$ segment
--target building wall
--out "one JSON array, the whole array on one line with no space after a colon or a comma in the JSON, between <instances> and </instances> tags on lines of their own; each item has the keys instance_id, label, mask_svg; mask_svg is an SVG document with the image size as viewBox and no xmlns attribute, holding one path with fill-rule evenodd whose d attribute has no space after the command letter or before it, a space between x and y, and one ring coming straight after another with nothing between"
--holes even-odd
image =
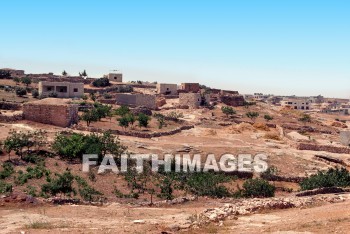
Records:
<instances>
[{"instance_id":1,"label":"building wall","mask_svg":"<svg viewBox=\"0 0 350 234\"><path fill-rule=\"evenodd\" d=\"M244 104L245 99L244 98L242 95L232 95L228 96L220 96L220 98L221 102L222 102L227 105L232 106L243 106Z\"/></svg>"},{"instance_id":2,"label":"building wall","mask_svg":"<svg viewBox=\"0 0 350 234\"><path fill-rule=\"evenodd\" d=\"M62 98L68 98L81 97L84 93L84 84L82 83L59 82L58 82L41 81L40 83L39 81L39 95L43 97L47 97L50 93L54 92L57 93L57 97Z\"/></svg>"},{"instance_id":3,"label":"building wall","mask_svg":"<svg viewBox=\"0 0 350 234\"><path fill-rule=\"evenodd\" d=\"M109 73L108 76L108 78L110 81L121 82L123 81L122 77L122 73Z\"/></svg>"},{"instance_id":4,"label":"building wall","mask_svg":"<svg viewBox=\"0 0 350 234\"><path fill-rule=\"evenodd\" d=\"M53 125L61 127L67 127L78 122L78 105L59 103L56 102L60 99L52 100L52 103L42 102L44 99L39 101L31 102L23 104L23 115L24 119L36 122ZM53 97L48 99L54 99Z\"/></svg>"},{"instance_id":5,"label":"building wall","mask_svg":"<svg viewBox=\"0 0 350 234\"><path fill-rule=\"evenodd\" d=\"M200 88L199 85L199 83L182 83L181 85L181 89L187 92L191 92L195 93L199 92Z\"/></svg>"},{"instance_id":6,"label":"building wall","mask_svg":"<svg viewBox=\"0 0 350 234\"><path fill-rule=\"evenodd\" d=\"M199 107L201 103L201 95L198 93L180 93L179 96L179 104L182 106L186 106L184 105L194 108Z\"/></svg>"},{"instance_id":7,"label":"building wall","mask_svg":"<svg viewBox=\"0 0 350 234\"><path fill-rule=\"evenodd\" d=\"M175 95L178 93L177 90L177 84L168 84L160 83L158 84L157 85L157 92L158 94Z\"/></svg>"},{"instance_id":8,"label":"building wall","mask_svg":"<svg viewBox=\"0 0 350 234\"><path fill-rule=\"evenodd\" d=\"M281 106L284 107L288 107L292 109L301 110L308 110L312 109L311 106L311 104L306 100L300 100L286 99L281 101Z\"/></svg>"},{"instance_id":9,"label":"building wall","mask_svg":"<svg viewBox=\"0 0 350 234\"><path fill-rule=\"evenodd\" d=\"M129 94L120 93L116 94L116 103L120 105L135 106L144 106L151 109L156 109L157 107L156 102L156 98L154 95L142 94Z\"/></svg>"}]
</instances>

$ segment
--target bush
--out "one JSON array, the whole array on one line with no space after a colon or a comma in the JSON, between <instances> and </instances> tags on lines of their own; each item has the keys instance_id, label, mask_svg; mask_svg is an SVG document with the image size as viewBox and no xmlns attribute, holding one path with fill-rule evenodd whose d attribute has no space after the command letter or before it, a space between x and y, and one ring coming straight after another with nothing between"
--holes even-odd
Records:
<instances>
[{"instance_id":1,"label":"bush","mask_svg":"<svg viewBox=\"0 0 350 234\"><path fill-rule=\"evenodd\" d=\"M55 92L50 92L48 95L48 97L53 98L57 98L58 96L59 95Z\"/></svg>"},{"instance_id":2,"label":"bush","mask_svg":"<svg viewBox=\"0 0 350 234\"><path fill-rule=\"evenodd\" d=\"M16 87L15 92L17 96L21 97L27 94L27 90L24 88L20 87Z\"/></svg>"},{"instance_id":3,"label":"bush","mask_svg":"<svg viewBox=\"0 0 350 234\"><path fill-rule=\"evenodd\" d=\"M27 86L31 84L32 82L30 78L28 77L22 77L21 79L21 83L25 84Z\"/></svg>"},{"instance_id":4,"label":"bush","mask_svg":"<svg viewBox=\"0 0 350 234\"><path fill-rule=\"evenodd\" d=\"M103 96L105 99L111 99L112 97L112 95L108 93L104 93Z\"/></svg>"},{"instance_id":5,"label":"bush","mask_svg":"<svg viewBox=\"0 0 350 234\"><path fill-rule=\"evenodd\" d=\"M90 126L91 122L97 122L99 119L98 113L97 113L96 109L93 109L86 111L82 114L80 118L84 121L86 121L87 126Z\"/></svg>"},{"instance_id":6,"label":"bush","mask_svg":"<svg viewBox=\"0 0 350 234\"><path fill-rule=\"evenodd\" d=\"M190 174L188 178L186 180L186 185L191 193L195 194L199 196L207 196L221 198L230 196L230 193L225 186L219 184L221 183L228 182L231 178L226 176L222 174L215 174L211 172L203 172L201 173L196 173Z\"/></svg>"},{"instance_id":7,"label":"bush","mask_svg":"<svg viewBox=\"0 0 350 234\"><path fill-rule=\"evenodd\" d=\"M43 195L47 195L49 194L54 196L57 194L62 193L69 196L72 194L70 193L77 194L72 186L74 178L70 171L67 171L62 174L56 174L57 178L55 179L50 179L50 182L41 186L42 192Z\"/></svg>"},{"instance_id":8,"label":"bush","mask_svg":"<svg viewBox=\"0 0 350 234\"><path fill-rule=\"evenodd\" d=\"M129 107L125 106L121 106L114 111L116 115L123 116L124 116L129 113L130 113L130 111Z\"/></svg>"},{"instance_id":9,"label":"bush","mask_svg":"<svg viewBox=\"0 0 350 234\"><path fill-rule=\"evenodd\" d=\"M33 89L31 92L33 98L38 98L39 97L39 93L37 89Z\"/></svg>"},{"instance_id":10,"label":"bush","mask_svg":"<svg viewBox=\"0 0 350 234\"><path fill-rule=\"evenodd\" d=\"M22 185L26 183L30 179L39 179L46 175L48 176L51 173L42 165L31 168L33 167L27 167L26 172L26 173L21 172L23 171L19 171L19 176L15 179L15 183L18 185Z\"/></svg>"},{"instance_id":11,"label":"bush","mask_svg":"<svg viewBox=\"0 0 350 234\"><path fill-rule=\"evenodd\" d=\"M303 114L303 115L300 119L299 117L299 121L306 122L311 122L311 116L307 114Z\"/></svg>"},{"instance_id":12,"label":"bush","mask_svg":"<svg viewBox=\"0 0 350 234\"><path fill-rule=\"evenodd\" d=\"M300 184L301 190L309 190L317 188L330 187L335 187L333 186L341 187L345 187L350 186L350 175L347 169L343 168L339 169L340 168L331 168L327 170L329 171L324 172L320 171L316 174L312 175L308 178L304 179Z\"/></svg>"},{"instance_id":13,"label":"bush","mask_svg":"<svg viewBox=\"0 0 350 234\"><path fill-rule=\"evenodd\" d=\"M120 156L123 151L127 148L119 143L119 139L115 139L115 137L111 135L110 131L107 131L102 134L91 133L90 135L85 135L77 133L68 134L57 134L53 144L52 149L59 155L70 160L78 159L82 159L82 154L97 154L101 157L108 153L116 156Z\"/></svg>"},{"instance_id":14,"label":"bush","mask_svg":"<svg viewBox=\"0 0 350 234\"><path fill-rule=\"evenodd\" d=\"M12 192L12 185L7 183L3 181L0 181L0 194L8 193Z\"/></svg>"},{"instance_id":15,"label":"bush","mask_svg":"<svg viewBox=\"0 0 350 234\"><path fill-rule=\"evenodd\" d=\"M119 125L120 126L124 128L124 129L128 127L129 125L129 120L127 116L124 116L118 119Z\"/></svg>"},{"instance_id":16,"label":"bush","mask_svg":"<svg viewBox=\"0 0 350 234\"><path fill-rule=\"evenodd\" d=\"M236 112L232 107L226 106L222 106L222 107L221 109L224 114L228 117L230 115L236 114Z\"/></svg>"},{"instance_id":17,"label":"bush","mask_svg":"<svg viewBox=\"0 0 350 234\"><path fill-rule=\"evenodd\" d=\"M138 116L137 121L138 119L140 129L142 127L148 128L147 127L150 120L150 117L142 113L141 112Z\"/></svg>"},{"instance_id":18,"label":"bush","mask_svg":"<svg viewBox=\"0 0 350 234\"><path fill-rule=\"evenodd\" d=\"M266 115L265 113L264 118L267 122L272 120L275 119L271 116L267 114Z\"/></svg>"},{"instance_id":19,"label":"bush","mask_svg":"<svg viewBox=\"0 0 350 234\"><path fill-rule=\"evenodd\" d=\"M161 114L157 113L153 115L155 116L154 117L157 119L158 123L158 128L161 129L162 129L163 126L166 126L165 120L165 116Z\"/></svg>"},{"instance_id":20,"label":"bush","mask_svg":"<svg viewBox=\"0 0 350 234\"><path fill-rule=\"evenodd\" d=\"M248 112L247 111L246 116L252 120L253 122L259 115L259 113L257 112Z\"/></svg>"},{"instance_id":21,"label":"bush","mask_svg":"<svg viewBox=\"0 0 350 234\"><path fill-rule=\"evenodd\" d=\"M243 187L242 195L245 197L273 197L275 193L276 187L270 184L269 183L269 182L259 178L255 179L249 179L244 182Z\"/></svg>"},{"instance_id":22,"label":"bush","mask_svg":"<svg viewBox=\"0 0 350 234\"><path fill-rule=\"evenodd\" d=\"M7 162L5 162L2 167L4 168L0 171L0 180L6 179L7 178L13 174L14 173L14 169L11 163Z\"/></svg>"},{"instance_id":23,"label":"bush","mask_svg":"<svg viewBox=\"0 0 350 234\"><path fill-rule=\"evenodd\" d=\"M171 113L170 111L170 113L166 115L166 118L176 122L180 121L179 120L179 119L184 117L183 113L181 112L172 111Z\"/></svg>"},{"instance_id":24,"label":"bush","mask_svg":"<svg viewBox=\"0 0 350 234\"><path fill-rule=\"evenodd\" d=\"M100 78L95 80L92 82L92 84L93 86L98 87L105 87L110 85L109 79L107 78Z\"/></svg>"},{"instance_id":25,"label":"bush","mask_svg":"<svg viewBox=\"0 0 350 234\"><path fill-rule=\"evenodd\" d=\"M79 188L78 190L81 197L86 201L94 201L98 200L99 196L104 194L102 194L102 193L89 186L88 184L82 177L76 176L75 178Z\"/></svg>"}]
</instances>

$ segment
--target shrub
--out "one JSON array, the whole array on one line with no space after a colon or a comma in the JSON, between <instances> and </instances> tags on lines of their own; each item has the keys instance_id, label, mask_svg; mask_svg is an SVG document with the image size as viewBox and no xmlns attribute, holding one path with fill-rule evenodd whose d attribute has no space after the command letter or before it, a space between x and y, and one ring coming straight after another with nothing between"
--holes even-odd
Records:
<instances>
[{"instance_id":1,"label":"shrub","mask_svg":"<svg viewBox=\"0 0 350 234\"><path fill-rule=\"evenodd\" d=\"M42 192L43 195L47 195L49 194L54 196L57 194L62 193L69 196L70 196L72 192L74 194L76 193L73 187L72 186L74 178L70 171L67 171L62 174L56 174L57 178L53 179L50 179L50 182L41 186Z\"/></svg>"},{"instance_id":2,"label":"shrub","mask_svg":"<svg viewBox=\"0 0 350 234\"><path fill-rule=\"evenodd\" d=\"M104 93L103 97L106 99L111 99L112 97L112 95L108 93Z\"/></svg>"},{"instance_id":3,"label":"shrub","mask_svg":"<svg viewBox=\"0 0 350 234\"><path fill-rule=\"evenodd\" d=\"M31 84L32 82L30 78L28 77L22 77L21 79L21 83L25 84L27 86Z\"/></svg>"},{"instance_id":4,"label":"shrub","mask_svg":"<svg viewBox=\"0 0 350 234\"><path fill-rule=\"evenodd\" d=\"M275 119L271 116L267 114L266 115L265 113L264 118L267 122L272 120Z\"/></svg>"},{"instance_id":5,"label":"shrub","mask_svg":"<svg viewBox=\"0 0 350 234\"><path fill-rule=\"evenodd\" d=\"M20 185L26 184L29 179L39 179L43 177L45 175L49 175L50 173L51 172L42 165L31 168L33 167L27 167L26 172L26 173L21 172L23 171L19 171L19 176L15 179L15 183L19 185Z\"/></svg>"},{"instance_id":6,"label":"shrub","mask_svg":"<svg viewBox=\"0 0 350 234\"><path fill-rule=\"evenodd\" d=\"M147 127L150 120L150 117L142 113L141 112L138 116L137 121L138 119L140 129L142 127L148 128Z\"/></svg>"},{"instance_id":7,"label":"shrub","mask_svg":"<svg viewBox=\"0 0 350 234\"><path fill-rule=\"evenodd\" d=\"M0 194L8 193L12 192L12 185L7 183L3 181L0 181Z\"/></svg>"},{"instance_id":8,"label":"shrub","mask_svg":"<svg viewBox=\"0 0 350 234\"><path fill-rule=\"evenodd\" d=\"M120 156L123 151L127 148L119 143L119 139L115 139L115 137L111 135L110 131L107 131L102 134L91 133L90 135L85 135L77 133L73 133L68 135L60 133L56 135L54 142L52 145L52 149L59 155L70 160L77 159L82 159L82 154L97 154L101 157L108 153L116 156Z\"/></svg>"},{"instance_id":9,"label":"shrub","mask_svg":"<svg viewBox=\"0 0 350 234\"><path fill-rule=\"evenodd\" d=\"M232 107L226 106L222 106L221 111L222 109L222 111L227 117L231 115L236 114L236 112Z\"/></svg>"},{"instance_id":10,"label":"shrub","mask_svg":"<svg viewBox=\"0 0 350 234\"><path fill-rule=\"evenodd\" d=\"M129 118L128 120L127 116L124 116L118 119L119 125L120 126L124 128L124 129L128 127L129 125Z\"/></svg>"},{"instance_id":11,"label":"shrub","mask_svg":"<svg viewBox=\"0 0 350 234\"><path fill-rule=\"evenodd\" d=\"M153 115L155 116L154 117L157 119L158 123L158 128L161 129L162 129L163 126L166 125L165 120L165 116L161 114L157 113Z\"/></svg>"},{"instance_id":12,"label":"shrub","mask_svg":"<svg viewBox=\"0 0 350 234\"><path fill-rule=\"evenodd\" d=\"M219 184L226 182L228 182L231 178L226 176L222 174L215 174L211 172L203 172L201 173L194 173L189 175L189 176L186 180L186 186L191 193L201 196L206 196L222 198L222 197L226 197L230 196L230 193L225 186Z\"/></svg>"},{"instance_id":13,"label":"shrub","mask_svg":"<svg viewBox=\"0 0 350 234\"><path fill-rule=\"evenodd\" d=\"M39 97L39 93L37 89L33 89L31 92L33 98L38 98Z\"/></svg>"},{"instance_id":14,"label":"shrub","mask_svg":"<svg viewBox=\"0 0 350 234\"><path fill-rule=\"evenodd\" d=\"M243 185L243 189L242 193L244 197L273 197L276 189L274 185L269 184L269 182L259 178L255 179L249 179L245 181Z\"/></svg>"},{"instance_id":15,"label":"shrub","mask_svg":"<svg viewBox=\"0 0 350 234\"><path fill-rule=\"evenodd\" d=\"M4 168L0 171L0 180L5 179L12 175L14 173L14 169L11 163L7 162L5 162L2 167Z\"/></svg>"},{"instance_id":16,"label":"shrub","mask_svg":"<svg viewBox=\"0 0 350 234\"><path fill-rule=\"evenodd\" d=\"M34 187L30 185L28 185L25 191L25 192L33 197L36 197L37 195L37 189Z\"/></svg>"},{"instance_id":17,"label":"shrub","mask_svg":"<svg viewBox=\"0 0 350 234\"><path fill-rule=\"evenodd\" d=\"M248 112L247 111L246 116L252 120L254 123L255 119L259 116L259 113L257 112Z\"/></svg>"},{"instance_id":18,"label":"shrub","mask_svg":"<svg viewBox=\"0 0 350 234\"><path fill-rule=\"evenodd\" d=\"M116 115L123 116L124 116L130 112L130 111L129 107L125 106L121 106L114 111Z\"/></svg>"},{"instance_id":19,"label":"shrub","mask_svg":"<svg viewBox=\"0 0 350 234\"><path fill-rule=\"evenodd\" d=\"M81 119L84 121L86 121L87 126L90 126L91 122L95 122L99 120L99 117L97 112L96 109L92 109L90 110L89 110L85 112L81 115Z\"/></svg>"},{"instance_id":20,"label":"shrub","mask_svg":"<svg viewBox=\"0 0 350 234\"><path fill-rule=\"evenodd\" d=\"M299 118L299 121L306 122L311 122L311 116L307 114L303 114L302 117Z\"/></svg>"},{"instance_id":21,"label":"shrub","mask_svg":"<svg viewBox=\"0 0 350 234\"><path fill-rule=\"evenodd\" d=\"M178 122L180 118L183 118L184 116L182 112L179 112L173 111L166 115L167 118L173 121Z\"/></svg>"},{"instance_id":22,"label":"shrub","mask_svg":"<svg viewBox=\"0 0 350 234\"><path fill-rule=\"evenodd\" d=\"M55 92L50 92L48 95L48 97L55 98L59 97L57 96L59 95Z\"/></svg>"},{"instance_id":23,"label":"shrub","mask_svg":"<svg viewBox=\"0 0 350 234\"><path fill-rule=\"evenodd\" d=\"M17 96L21 97L27 94L27 90L24 88L20 87L16 87L15 92Z\"/></svg>"},{"instance_id":24,"label":"shrub","mask_svg":"<svg viewBox=\"0 0 350 234\"><path fill-rule=\"evenodd\" d=\"M302 190L309 190L317 188L330 187L336 186L341 187L345 187L350 186L350 175L346 168L342 168L331 168L324 172L320 171L314 175L312 175L308 178L304 179L301 183L300 181L300 186Z\"/></svg>"},{"instance_id":25,"label":"shrub","mask_svg":"<svg viewBox=\"0 0 350 234\"><path fill-rule=\"evenodd\" d=\"M107 78L100 78L95 80L92 82L92 84L93 86L98 87L105 87L110 85L109 79Z\"/></svg>"},{"instance_id":26,"label":"shrub","mask_svg":"<svg viewBox=\"0 0 350 234\"><path fill-rule=\"evenodd\" d=\"M78 189L80 196L86 201L94 201L98 200L99 196L104 194L102 194L102 193L89 186L88 184L82 177L76 176L75 178L79 188Z\"/></svg>"}]
</instances>

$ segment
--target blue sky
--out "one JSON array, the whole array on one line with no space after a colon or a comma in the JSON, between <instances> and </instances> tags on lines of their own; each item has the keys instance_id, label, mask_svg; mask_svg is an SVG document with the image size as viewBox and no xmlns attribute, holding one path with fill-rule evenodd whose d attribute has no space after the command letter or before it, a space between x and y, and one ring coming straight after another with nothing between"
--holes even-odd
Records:
<instances>
[{"instance_id":1,"label":"blue sky","mask_svg":"<svg viewBox=\"0 0 350 234\"><path fill-rule=\"evenodd\" d=\"M65 70L74 76L85 68L90 76L99 77L113 69L120 69L124 74L125 80L141 80L177 83L192 81L201 83L212 87L237 90L241 93L251 93L258 92L279 94L314 95L322 94L329 97L350 98L350 1L343 0L315 1L296 0L186 1L109 1L105 0L93 1L79 1L5 0L0 3L0 24L1 28L0 41L0 67L8 67L22 69L29 73L53 72L58 74Z\"/></svg>"}]
</instances>

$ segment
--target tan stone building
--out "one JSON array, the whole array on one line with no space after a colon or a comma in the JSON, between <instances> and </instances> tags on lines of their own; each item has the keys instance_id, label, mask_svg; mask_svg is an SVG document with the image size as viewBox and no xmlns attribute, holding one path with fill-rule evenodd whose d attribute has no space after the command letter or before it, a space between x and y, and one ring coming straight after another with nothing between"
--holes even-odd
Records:
<instances>
[{"instance_id":1,"label":"tan stone building","mask_svg":"<svg viewBox=\"0 0 350 234\"><path fill-rule=\"evenodd\" d=\"M136 93L132 94L124 93L117 93L116 96L116 103L120 105L124 105L136 107L137 106L144 106L151 109L156 109L157 107L156 97L153 95Z\"/></svg>"},{"instance_id":2,"label":"tan stone building","mask_svg":"<svg viewBox=\"0 0 350 234\"><path fill-rule=\"evenodd\" d=\"M182 106L188 106L192 108L196 108L200 106L202 101L201 94L199 93L179 93L179 104Z\"/></svg>"},{"instance_id":3,"label":"tan stone building","mask_svg":"<svg viewBox=\"0 0 350 234\"><path fill-rule=\"evenodd\" d=\"M61 82L60 82L41 81L40 83L39 81L39 96L44 97L48 97L50 93L56 93L58 98L68 98L81 97L84 93L84 84L82 83Z\"/></svg>"},{"instance_id":4,"label":"tan stone building","mask_svg":"<svg viewBox=\"0 0 350 234\"><path fill-rule=\"evenodd\" d=\"M122 73L109 73L107 76L110 81L119 82L123 82L123 77Z\"/></svg>"},{"instance_id":5,"label":"tan stone building","mask_svg":"<svg viewBox=\"0 0 350 234\"><path fill-rule=\"evenodd\" d=\"M19 70L8 68L4 68L0 69L1 70L2 70L6 71L10 73L11 77L20 77L25 76L25 71L23 70Z\"/></svg>"},{"instance_id":6,"label":"tan stone building","mask_svg":"<svg viewBox=\"0 0 350 234\"><path fill-rule=\"evenodd\" d=\"M177 84L172 84L158 83L157 86L157 92L158 94L173 95L177 95L178 91L176 90L178 89Z\"/></svg>"},{"instance_id":7,"label":"tan stone building","mask_svg":"<svg viewBox=\"0 0 350 234\"><path fill-rule=\"evenodd\" d=\"M78 104L70 104L71 100L69 99L46 98L41 100L40 100L23 104L23 115L24 119L41 123L54 125L61 127L67 127L78 122Z\"/></svg>"},{"instance_id":8,"label":"tan stone building","mask_svg":"<svg viewBox=\"0 0 350 234\"><path fill-rule=\"evenodd\" d=\"M190 92L195 93L199 92L200 88L199 83L182 83L181 86L181 90L185 91L186 92Z\"/></svg>"},{"instance_id":9,"label":"tan stone building","mask_svg":"<svg viewBox=\"0 0 350 234\"><path fill-rule=\"evenodd\" d=\"M298 110L308 110L312 109L311 104L307 99L295 99L289 98L291 99L285 99L281 101L281 106L284 107L285 107Z\"/></svg>"}]
</instances>

